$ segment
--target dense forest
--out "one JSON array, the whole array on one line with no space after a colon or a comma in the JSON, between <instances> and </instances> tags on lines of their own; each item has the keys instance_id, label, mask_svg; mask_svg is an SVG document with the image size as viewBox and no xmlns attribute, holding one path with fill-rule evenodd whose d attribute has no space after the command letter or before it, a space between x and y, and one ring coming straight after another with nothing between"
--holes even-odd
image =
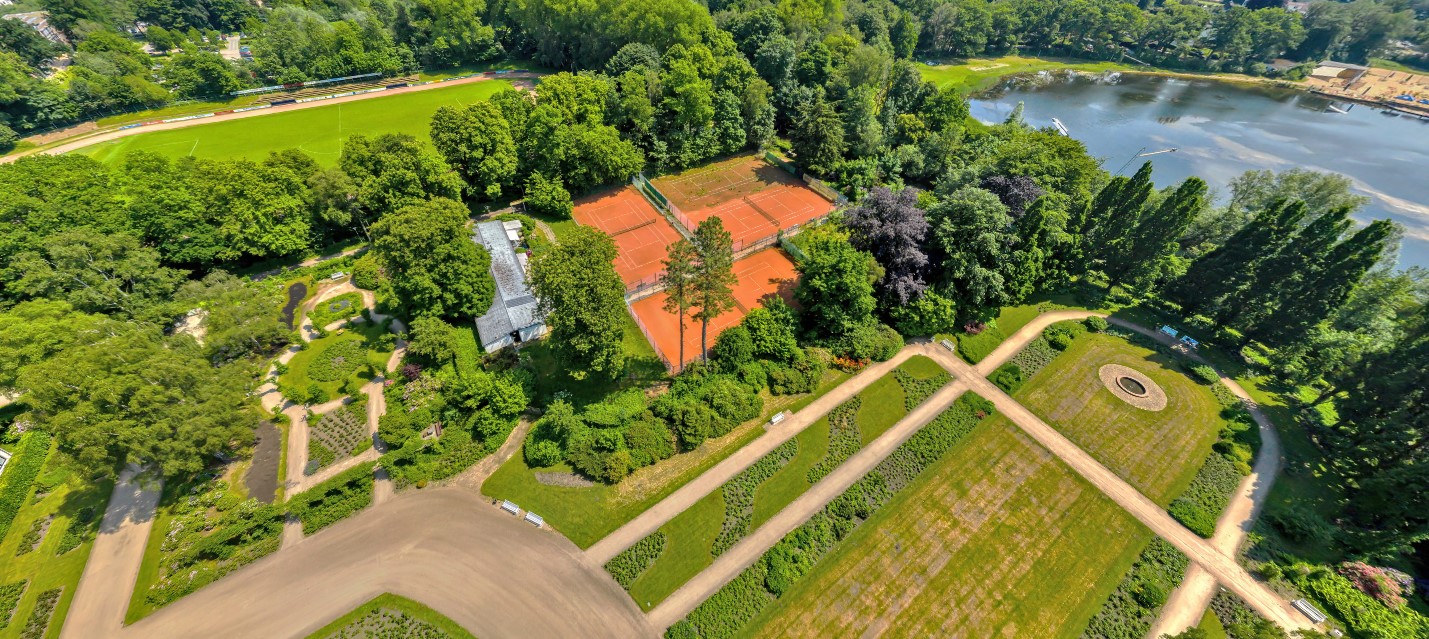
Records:
<instances>
[{"instance_id":1,"label":"dense forest","mask_svg":"<svg viewBox=\"0 0 1429 639\"><path fill-rule=\"evenodd\" d=\"M21 397L26 423L56 435L62 450L97 473L134 461L167 476L196 472L212 456L248 438L259 416L247 395L264 361L293 338L274 316L275 292L229 274L264 260L293 258L338 241L371 241L380 299L413 324L417 340L445 331L434 319L466 320L491 301L485 257L460 231L470 207L525 195L543 212L569 214L571 197L627 179L634 171L673 172L727 154L775 144L856 201L837 223L812 232L800 265L799 310L777 309L713 349L765 353L780 359L780 376L806 375L792 340L845 358L870 359L903 336L979 330L1003 307L1073 286L1094 286L1101 303L1143 306L1187 321L1233 352L1254 351L1286 382L1313 386L1339 416L1313 433L1349 482L1341 520L1299 522L1329 532L1343 549L1363 556L1392 555L1429 536L1429 513L1410 498L1429 481L1424 361L1429 323L1424 273L1394 269L1399 229L1385 221L1359 226L1350 218L1361 204L1343 178L1300 171L1243 175L1222 205L1197 177L1157 190L1149 163L1130 175L1110 175L1073 139L1025 125L1017 114L991 127L970 119L964 97L921 80L913 59L1014 50L1105 59L1131 52L1164 65L1257 73L1274 56L1364 58L1402 37L1425 39L1424 2L1315 2L1306 17L1263 3L1209 10L1193 4L1023 0L926 2L792 0L701 5L680 0L392 2L204 2L49 0L45 8L75 44L72 67L50 79L36 69L57 50L5 25L0 100L8 129L30 131L112 110L211 95L250 85L518 57L566 71L545 77L533 93L506 90L486 102L436 112L430 143L407 135L351 136L336 167L325 168L297 149L256 160L171 159L137 152L110 166L82 156L27 157L0 170L0 390ZM553 343L568 371L580 377L618 377L621 299L608 267L612 249L597 234L585 232L535 261L534 287L552 306ZM619 444L537 450L608 480L713 435L751 412L739 393L697 381L697 369L654 412L671 427L645 427L640 458ZM453 399L511 416L523 376L502 371ZM617 402L606 412L553 409L548 431L577 431L601 420L633 421ZM218 32L239 29L252 36L253 60L231 65L211 51ZM174 318L199 305L211 309L205 343L165 332ZM119 29L143 20L159 63Z\"/></svg>"},{"instance_id":2,"label":"dense forest","mask_svg":"<svg viewBox=\"0 0 1429 639\"><path fill-rule=\"evenodd\" d=\"M676 1L575 3L522 0L507 2L412 0L279 1L257 6L244 0L36 0L73 46L54 44L18 21L0 22L0 148L20 135L112 113L160 106L176 99L220 99L237 89L369 73L395 74L509 58L530 60L563 70L600 69L626 44L643 43L662 53L677 43L687 49L703 43L715 58L731 53L727 43L711 36L717 28L731 36L736 49L782 99L788 74L809 85L829 62L865 45L890 59L943 58L1019 52L1099 60L1132 59L1170 68L1269 74L1271 60L1285 58L1310 63L1326 58L1362 63L1372 56L1388 56L1424 66L1423 56L1400 43L1429 44L1429 3L1424 0L1317 0L1303 16L1272 0L1213 8L1191 1L1040 0L861 0L845 2L798 0L696 3ZM252 57L230 62L216 52L232 32L243 32ZM66 53L73 63L51 76L46 69L47 60ZM1305 66L1281 71L1294 77L1305 74ZM627 71L628 61L614 67L612 76ZM863 51L864 64L878 62Z\"/></svg>"}]
</instances>

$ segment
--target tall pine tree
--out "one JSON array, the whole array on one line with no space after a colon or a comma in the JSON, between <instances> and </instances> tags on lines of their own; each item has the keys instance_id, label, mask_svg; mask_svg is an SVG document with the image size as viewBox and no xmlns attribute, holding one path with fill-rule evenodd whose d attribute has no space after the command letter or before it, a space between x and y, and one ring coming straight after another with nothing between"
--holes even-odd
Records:
<instances>
[{"instance_id":1,"label":"tall pine tree","mask_svg":"<svg viewBox=\"0 0 1429 639\"><path fill-rule=\"evenodd\" d=\"M1190 177L1163 198L1159 205L1147 208L1140 216L1135 226L1122 242L1118 243L1113 254L1108 256L1106 273L1112 284L1130 284L1142 286L1152 282L1168 269L1178 249L1177 241L1204 206L1207 184L1198 177Z\"/></svg>"},{"instance_id":2,"label":"tall pine tree","mask_svg":"<svg viewBox=\"0 0 1429 639\"><path fill-rule=\"evenodd\" d=\"M1281 291L1279 302L1253 335L1271 345L1284 345L1303 338L1309 329L1326 318L1348 299L1367 271L1378 262L1393 231L1393 224L1385 219L1370 224L1334 247L1324 259L1313 264L1311 269L1296 275L1292 282Z\"/></svg>"},{"instance_id":3,"label":"tall pine tree","mask_svg":"<svg viewBox=\"0 0 1429 639\"><path fill-rule=\"evenodd\" d=\"M1221 314L1216 317L1219 322L1233 325L1247 334L1260 334L1271 313L1296 292L1296 278L1313 278L1336 244L1351 225L1348 208L1341 208L1322 215L1300 229L1290 242L1256 266L1250 286L1236 292L1221 309Z\"/></svg>"},{"instance_id":4,"label":"tall pine tree","mask_svg":"<svg viewBox=\"0 0 1429 639\"><path fill-rule=\"evenodd\" d=\"M737 281L732 269L733 261L732 239L730 233L725 230L719 217L711 216L698 225L692 243L697 257L694 268L692 305L700 309L693 316L701 322L701 352L704 359L708 360L708 326L710 321L732 308L735 302L731 287Z\"/></svg>"},{"instance_id":5,"label":"tall pine tree","mask_svg":"<svg viewBox=\"0 0 1429 639\"><path fill-rule=\"evenodd\" d=\"M1085 239L1085 255L1092 260L1105 260L1116 253L1135 227L1154 190L1151 179L1152 167L1148 161L1130 178L1119 176L1111 180L1095 197L1090 208L1084 231Z\"/></svg>"},{"instance_id":6,"label":"tall pine tree","mask_svg":"<svg viewBox=\"0 0 1429 639\"><path fill-rule=\"evenodd\" d=\"M667 312L676 314L678 322L679 347L677 368L683 369L685 360L684 351L685 342L684 337L685 321L693 302L695 294L695 279L697 271L697 252L689 240L681 239L668 247L667 258L663 261L664 269L659 278L666 298L662 308Z\"/></svg>"},{"instance_id":7,"label":"tall pine tree","mask_svg":"<svg viewBox=\"0 0 1429 639\"><path fill-rule=\"evenodd\" d=\"M1278 252L1283 245L1289 242L1305 213L1304 202L1288 202L1281 200L1262 211L1221 245L1194 262L1183 276L1168 289L1168 296L1181 306L1186 315L1204 314L1220 317L1224 299L1246 286L1254 274L1254 266L1258 261Z\"/></svg>"}]
</instances>

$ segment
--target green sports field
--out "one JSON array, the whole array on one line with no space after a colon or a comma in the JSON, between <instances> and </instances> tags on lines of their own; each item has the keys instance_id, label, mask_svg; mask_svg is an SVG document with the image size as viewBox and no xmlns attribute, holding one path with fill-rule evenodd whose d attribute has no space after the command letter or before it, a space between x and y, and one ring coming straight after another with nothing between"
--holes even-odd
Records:
<instances>
[{"instance_id":1,"label":"green sports field","mask_svg":"<svg viewBox=\"0 0 1429 639\"><path fill-rule=\"evenodd\" d=\"M428 136L430 116L441 106L467 104L484 99L513 85L503 80L490 80L398 94L176 129L143 133L94 145L75 151L109 163L118 162L130 151L145 150L176 158L191 155L204 158L226 159L241 157L260 160L270 152L295 147L303 150L325 166L337 163L343 140L354 134L408 133L424 139Z\"/></svg>"}]
</instances>

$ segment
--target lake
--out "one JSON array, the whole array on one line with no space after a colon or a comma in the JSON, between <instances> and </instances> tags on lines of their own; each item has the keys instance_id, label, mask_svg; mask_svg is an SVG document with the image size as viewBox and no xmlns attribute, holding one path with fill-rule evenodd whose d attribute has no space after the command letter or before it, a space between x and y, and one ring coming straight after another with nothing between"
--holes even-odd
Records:
<instances>
[{"instance_id":1,"label":"lake","mask_svg":"<svg viewBox=\"0 0 1429 639\"><path fill-rule=\"evenodd\" d=\"M1284 170L1296 167L1343 174L1352 179L1357 191L1373 199L1356 216L1360 221L1390 217L1405 227L1400 266L1429 266L1429 122L1409 117L1390 117L1373 107L1336 102L1305 92L1211 81L1128 74L1096 76L1043 73L1029 81L1013 79L971 101L972 116L989 123L1003 121L1019 102L1024 102L1024 120L1036 127L1051 126L1055 117L1111 172L1133 173L1143 160L1128 161L1138 154L1174 147L1179 151L1144 158L1153 161L1157 186L1171 185L1191 175L1201 176L1226 201L1229 181L1250 169ZM1332 104L1349 112L1340 114L1329 108Z\"/></svg>"}]
</instances>

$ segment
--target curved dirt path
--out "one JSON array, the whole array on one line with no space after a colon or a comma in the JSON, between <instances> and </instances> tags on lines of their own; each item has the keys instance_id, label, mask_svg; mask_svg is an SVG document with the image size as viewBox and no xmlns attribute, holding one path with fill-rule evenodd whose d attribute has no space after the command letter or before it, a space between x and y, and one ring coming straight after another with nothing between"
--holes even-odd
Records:
<instances>
[{"instance_id":1,"label":"curved dirt path","mask_svg":"<svg viewBox=\"0 0 1429 639\"><path fill-rule=\"evenodd\" d=\"M417 86L413 86L310 102L283 105L251 111L218 115L203 118L124 129L113 127L94 131L53 147L32 150L0 157L0 164L13 162L23 157L40 153L56 155L101 143L149 132L184 128L218 122L228 121L368 99L385 97L406 93L492 80L527 80L540 77L540 74L522 73L513 73L497 76L489 76L466 78Z\"/></svg>"},{"instance_id":2,"label":"curved dirt path","mask_svg":"<svg viewBox=\"0 0 1429 639\"><path fill-rule=\"evenodd\" d=\"M836 407L863 390L912 356L923 352L919 346L905 346L890 360L869 366L796 413L789 415L777 425L765 425L766 432L590 547L585 552L595 562L602 565L653 532L773 450L798 434Z\"/></svg>"},{"instance_id":3,"label":"curved dirt path","mask_svg":"<svg viewBox=\"0 0 1429 639\"><path fill-rule=\"evenodd\" d=\"M1288 603L1244 570L1232 556L1186 529L1162 509L986 379L984 371L994 370L1014 355L1052 323L1106 314L1083 311L1059 311L1042 314L1005 341L975 369L945 348L924 344L923 351L953 373L955 381L898 423L881 437L822 480L683 586L648 614L656 628L665 628L679 620L760 558L768 549L827 504L965 391L969 389L993 402L998 410L1118 505L1185 554L1210 577L1212 585L1218 582L1237 594L1261 614L1289 631L1314 627ZM1154 337L1156 332L1113 317L1114 324ZM872 449L887 438L890 446ZM935 411L924 416L924 409Z\"/></svg>"},{"instance_id":4,"label":"curved dirt path","mask_svg":"<svg viewBox=\"0 0 1429 639\"><path fill-rule=\"evenodd\" d=\"M480 637L651 637L655 634L633 602L608 575L565 538L554 532L539 530L495 508L471 491L444 488L412 492L364 511L294 546L269 556L122 629L111 623L97 626L69 626L73 636L154 639L204 637L303 637L381 593L391 592L426 604Z\"/></svg>"}]
</instances>

